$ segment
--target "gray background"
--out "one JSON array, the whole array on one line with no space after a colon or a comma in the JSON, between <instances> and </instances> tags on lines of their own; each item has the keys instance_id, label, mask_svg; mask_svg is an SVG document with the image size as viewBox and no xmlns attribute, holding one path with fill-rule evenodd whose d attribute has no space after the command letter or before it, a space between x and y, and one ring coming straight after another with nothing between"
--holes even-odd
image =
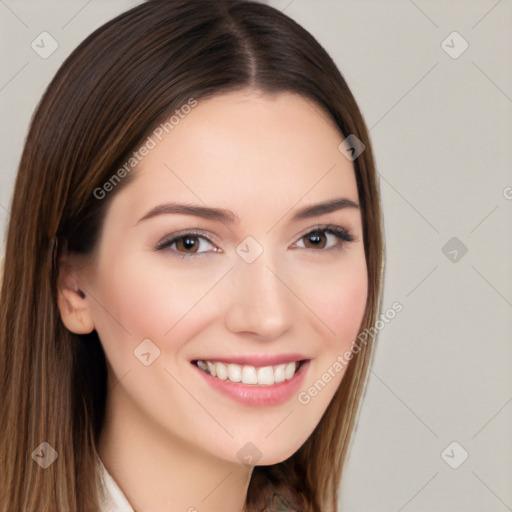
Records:
<instances>
[{"instance_id":1,"label":"gray background","mask_svg":"<svg viewBox=\"0 0 512 512\"><path fill-rule=\"evenodd\" d=\"M357 99L371 133L379 173L385 221L387 253L383 311L399 300L404 308L381 332L371 375L343 483L340 509L344 512L455 512L512 510L512 377L511 370L512 298L512 187L512 71L512 0L451 1L403 0L379 1L277 0L270 2L310 30L335 59ZM31 115L47 84L65 57L93 30L117 14L140 2L131 0L31 1L0 0L1 65L0 104L2 120L0 184L0 231L5 231L15 174ZM30 46L43 31L49 32L60 47L44 60ZM445 51L460 52L464 42L456 36L446 37L456 30L470 46L455 59ZM465 451L470 456L461 464Z\"/></svg>"}]
</instances>

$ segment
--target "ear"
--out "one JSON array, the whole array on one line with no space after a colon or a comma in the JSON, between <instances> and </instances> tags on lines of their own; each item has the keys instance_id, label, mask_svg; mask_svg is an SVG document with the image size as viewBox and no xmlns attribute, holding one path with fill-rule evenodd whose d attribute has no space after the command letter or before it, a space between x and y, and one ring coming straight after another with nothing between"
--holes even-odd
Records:
<instances>
[{"instance_id":1,"label":"ear","mask_svg":"<svg viewBox=\"0 0 512 512\"><path fill-rule=\"evenodd\" d=\"M72 263L71 258L67 255L63 255L59 259L58 296L58 306L61 318L63 323L68 330L76 334L87 334L93 331L95 327L87 296L81 289L79 283L79 272L77 266Z\"/></svg>"}]
</instances>

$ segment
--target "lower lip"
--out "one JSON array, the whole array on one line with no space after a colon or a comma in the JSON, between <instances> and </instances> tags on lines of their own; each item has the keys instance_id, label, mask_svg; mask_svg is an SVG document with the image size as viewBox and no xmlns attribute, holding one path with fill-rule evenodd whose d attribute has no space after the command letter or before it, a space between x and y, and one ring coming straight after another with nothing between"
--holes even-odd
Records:
<instances>
[{"instance_id":1,"label":"lower lip","mask_svg":"<svg viewBox=\"0 0 512 512\"><path fill-rule=\"evenodd\" d=\"M292 378L283 382L269 386L247 385L219 379L208 374L193 363L193 366L213 389L243 405L255 407L263 407L280 405L288 401L293 395L297 393L305 378L309 366L310 360L303 362Z\"/></svg>"}]
</instances>

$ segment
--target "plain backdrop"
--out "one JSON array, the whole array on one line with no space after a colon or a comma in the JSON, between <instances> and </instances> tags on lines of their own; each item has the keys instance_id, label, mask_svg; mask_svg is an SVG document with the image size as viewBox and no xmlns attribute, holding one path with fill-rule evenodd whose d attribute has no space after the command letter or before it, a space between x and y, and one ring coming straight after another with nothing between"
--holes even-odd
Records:
<instances>
[{"instance_id":1,"label":"plain backdrop","mask_svg":"<svg viewBox=\"0 0 512 512\"><path fill-rule=\"evenodd\" d=\"M341 491L340 509L344 512L504 512L512 510L512 265L512 3L508 0L455 1L399 0L277 0L269 2L306 27L334 58L359 103L370 132L377 161L386 232L386 265L383 311L399 300L404 308L381 332ZM1 135L0 200L0 236L5 233L16 170L32 113L43 92L62 61L94 28L140 2L130 0L0 0L1 69L0 86ZM30 45L47 31L59 46L44 59Z\"/></svg>"}]
</instances>

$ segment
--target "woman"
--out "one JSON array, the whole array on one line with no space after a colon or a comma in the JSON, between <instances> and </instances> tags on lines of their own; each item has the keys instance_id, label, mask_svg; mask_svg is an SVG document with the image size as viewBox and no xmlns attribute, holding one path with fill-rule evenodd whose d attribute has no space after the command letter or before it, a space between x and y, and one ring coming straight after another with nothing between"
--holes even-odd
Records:
<instances>
[{"instance_id":1,"label":"woman","mask_svg":"<svg viewBox=\"0 0 512 512\"><path fill-rule=\"evenodd\" d=\"M378 315L382 270L382 246L379 196L369 137L356 102L332 60L313 37L284 14L264 4L240 0L149 0L96 29L66 60L47 89L32 120L17 177L6 246L0 323L2 455L0 510L24 511L242 511L285 510L335 512L341 475L372 352L372 340L357 335L373 325Z\"/></svg>"}]
</instances>

